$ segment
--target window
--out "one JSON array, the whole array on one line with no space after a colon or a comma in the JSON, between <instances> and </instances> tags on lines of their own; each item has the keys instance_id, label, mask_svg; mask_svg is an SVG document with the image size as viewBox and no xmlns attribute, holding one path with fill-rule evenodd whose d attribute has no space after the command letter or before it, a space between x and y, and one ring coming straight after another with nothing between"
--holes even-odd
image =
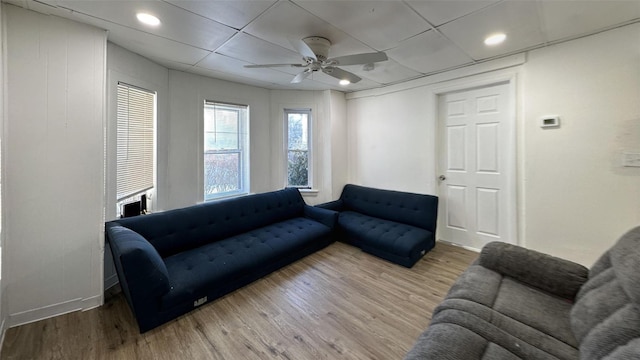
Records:
<instances>
[{"instance_id":1,"label":"window","mask_svg":"<svg viewBox=\"0 0 640 360\"><path fill-rule=\"evenodd\" d=\"M248 193L248 111L248 107L243 105L224 104L206 101L204 107L204 201L226 196Z\"/></svg>"},{"instance_id":2,"label":"window","mask_svg":"<svg viewBox=\"0 0 640 360\"><path fill-rule=\"evenodd\" d=\"M117 89L117 181L116 190L118 203L154 188L155 135L156 101L156 93L118 82Z\"/></svg>"},{"instance_id":3,"label":"window","mask_svg":"<svg viewBox=\"0 0 640 360\"><path fill-rule=\"evenodd\" d=\"M310 164L311 160L310 142L311 136L311 109L296 110L285 109L285 122L287 145L286 143L287 155L287 187L311 188Z\"/></svg>"}]
</instances>

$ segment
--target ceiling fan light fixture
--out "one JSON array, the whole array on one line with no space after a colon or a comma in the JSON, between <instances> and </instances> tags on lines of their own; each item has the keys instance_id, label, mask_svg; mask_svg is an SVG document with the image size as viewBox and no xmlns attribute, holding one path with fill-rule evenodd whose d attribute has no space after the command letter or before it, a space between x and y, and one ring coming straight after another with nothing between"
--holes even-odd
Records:
<instances>
[{"instance_id":1,"label":"ceiling fan light fixture","mask_svg":"<svg viewBox=\"0 0 640 360\"><path fill-rule=\"evenodd\" d=\"M146 13L141 12L136 14L136 18L142 23L146 25L153 26L158 26L160 23L160 21L156 16Z\"/></svg>"},{"instance_id":2,"label":"ceiling fan light fixture","mask_svg":"<svg viewBox=\"0 0 640 360\"><path fill-rule=\"evenodd\" d=\"M343 79L339 81L339 84L343 86L346 86L352 83L350 81L346 79Z\"/></svg>"},{"instance_id":3,"label":"ceiling fan light fixture","mask_svg":"<svg viewBox=\"0 0 640 360\"><path fill-rule=\"evenodd\" d=\"M485 45L490 46L494 46L500 44L505 41L506 37L506 34L502 33L495 33L486 37L484 41Z\"/></svg>"}]
</instances>

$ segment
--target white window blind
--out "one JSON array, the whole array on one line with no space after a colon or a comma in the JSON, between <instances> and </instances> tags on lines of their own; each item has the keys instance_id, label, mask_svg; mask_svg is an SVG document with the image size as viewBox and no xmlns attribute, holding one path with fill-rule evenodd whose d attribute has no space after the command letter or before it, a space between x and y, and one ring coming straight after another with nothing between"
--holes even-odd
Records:
<instances>
[{"instance_id":1,"label":"white window blind","mask_svg":"<svg viewBox=\"0 0 640 360\"><path fill-rule=\"evenodd\" d=\"M130 196L145 191L154 187L154 134L155 112L155 93L122 83L118 83L117 93L117 201Z\"/></svg>"}]
</instances>

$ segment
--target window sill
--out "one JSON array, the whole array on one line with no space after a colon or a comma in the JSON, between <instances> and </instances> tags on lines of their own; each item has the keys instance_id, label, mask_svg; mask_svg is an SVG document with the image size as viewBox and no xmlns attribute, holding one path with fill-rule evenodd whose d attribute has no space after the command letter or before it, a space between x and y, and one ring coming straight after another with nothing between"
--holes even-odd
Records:
<instances>
[{"instance_id":1,"label":"window sill","mask_svg":"<svg viewBox=\"0 0 640 360\"><path fill-rule=\"evenodd\" d=\"M314 197L318 195L319 191L318 189L299 189L299 193L300 192L302 196L312 196Z\"/></svg>"},{"instance_id":2,"label":"window sill","mask_svg":"<svg viewBox=\"0 0 640 360\"><path fill-rule=\"evenodd\" d=\"M204 203L227 199L232 198L238 197L242 197L251 194L247 192L234 192L236 193L231 193L212 198L204 200Z\"/></svg>"}]
</instances>

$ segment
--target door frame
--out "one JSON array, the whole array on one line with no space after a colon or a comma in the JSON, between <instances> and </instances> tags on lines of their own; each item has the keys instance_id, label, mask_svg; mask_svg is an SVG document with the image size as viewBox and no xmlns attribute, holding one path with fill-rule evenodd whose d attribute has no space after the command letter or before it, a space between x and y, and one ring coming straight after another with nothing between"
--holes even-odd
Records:
<instances>
[{"instance_id":1,"label":"door frame","mask_svg":"<svg viewBox=\"0 0 640 360\"><path fill-rule=\"evenodd\" d=\"M506 84L508 88L509 104L509 118L513 121L507 142L507 163L510 170L507 175L507 188L505 192L510 199L507 210L508 232L505 236L512 238L515 245L525 245L521 242L522 236L519 218L522 219L519 205L523 203L518 192L517 181L522 173L522 164L517 161L523 149L518 137L521 120L522 101L517 96L522 93L519 88L520 67L503 70L500 70L485 74L447 81L433 86L428 89L427 98L429 111L427 115L429 123L434 124L434 143L433 185L436 195L441 196L438 178L441 170L440 165L441 148L440 133L442 125L440 121L439 97L448 93L468 90L502 84ZM440 225L435 236L437 240L442 240L440 232ZM440 218L437 225L441 224Z\"/></svg>"}]
</instances>

